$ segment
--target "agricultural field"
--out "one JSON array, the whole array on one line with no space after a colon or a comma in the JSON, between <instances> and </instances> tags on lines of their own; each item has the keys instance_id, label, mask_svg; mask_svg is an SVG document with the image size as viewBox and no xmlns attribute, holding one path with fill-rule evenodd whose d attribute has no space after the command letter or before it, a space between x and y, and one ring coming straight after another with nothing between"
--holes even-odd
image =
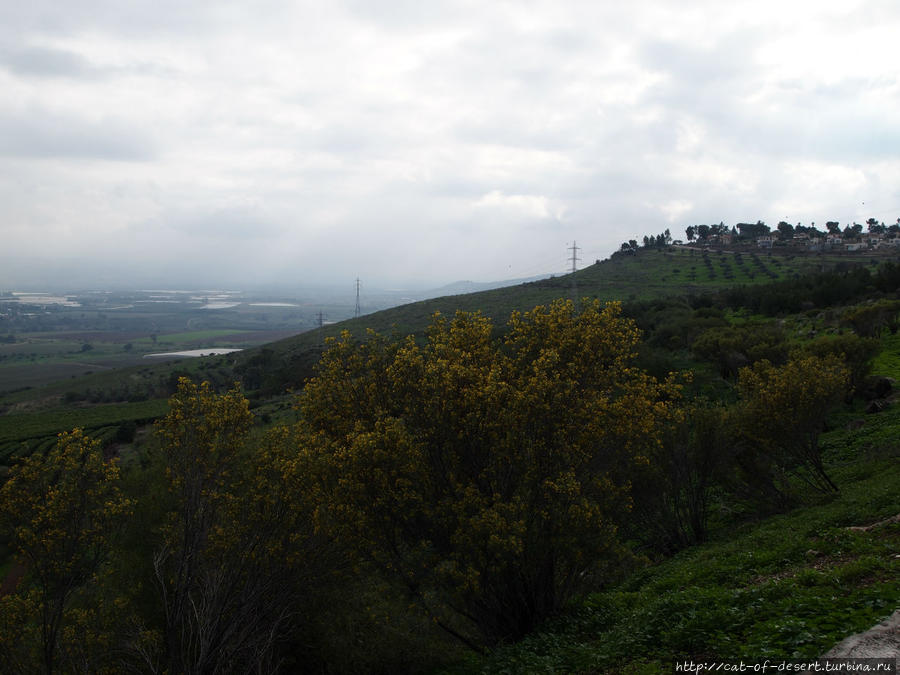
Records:
<instances>
[{"instance_id":1,"label":"agricultural field","mask_svg":"<svg viewBox=\"0 0 900 675\"><path fill-rule=\"evenodd\" d=\"M227 388L238 378L231 366L234 358L208 356L215 350L246 350L297 335L322 323L346 318L354 313L354 297L349 291L343 299L328 294L317 300L310 297L234 292L136 291L120 292L87 292L21 293L0 292L0 471L16 457L43 450L54 442L57 433L79 426L106 443L126 439L139 427L162 413L180 375L197 376ZM367 308L389 306L398 300L391 295L367 298ZM184 358L173 352L210 350L204 358ZM287 413L282 406L269 406L260 414L279 417Z\"/></svg>"},{"instance_id":2,"label":"agricultural field","mask_svg":"<svg viewBox=\"0 0 900 675\"><path fill-rule=\"evenodd\" d=\"M41 386L90 374L146 364L149 354L196 349L245 349L295 335L318 325L320 315L338 319L352 315L353 307L350 295L340 304L331 299L316 303L309 299L241 293L233 291L215 292L153 291L103 292L90 291L70 293L10 293L0 294L0 393Z\"/></svg>"},{"instance_id":3,"label":"agricultural field","mask_svg":"<svg viewBox=\"0 0 900 675\"><path fill-rule=\"evenodd\" d=\"M37 386L96 372L146 364L150 354L180 350L221 348L244 349L294 335L294 330L265 330L249 331L237 329L216 329L149 336L107 331L72 333L39 332L17 335L14 343L0 344L0 393L32 386Z\"/></svg>"},{"instance_id":4,"label":"agricultural field","mask_svg":"<svg viewBox=\"0 0 900 675\"><path fill-rule=\"evenodd\" d=\"M165 412L167 404L165 398L140 402L60 408L46 411L0 416L0 465L8 463L10 459L49 447L55 442L57 434L78 427L84 429L94 437L104 441L110 441L121 435L120 428L128 424L132 434L137 426L151 421Z\"/></svg>"}]
</instances>

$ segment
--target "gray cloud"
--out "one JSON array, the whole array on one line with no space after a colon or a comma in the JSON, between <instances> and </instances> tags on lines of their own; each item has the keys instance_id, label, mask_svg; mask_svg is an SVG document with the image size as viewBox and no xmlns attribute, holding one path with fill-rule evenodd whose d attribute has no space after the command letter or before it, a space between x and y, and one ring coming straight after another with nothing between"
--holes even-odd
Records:
<instances>
[{"instance_id":1,"label":"gray cloud","mask_svg":"<svg viewBox=\"0 0 900 675\"><path fill-rule=\"evenodd\" d=\"M19 32L35 32L45 34L63 34L91 30L131 35L151 32L184 33L209 25L216 20L217 15L223 17L227 14L229 3L224 0L220 3L209 0L197 0L188 3L175 0L139 0L135 2L123 3L112 0L90 0L89 4L61 4L52 0L33 0L27 3L4 2L5 24L9 30L15 29Z\"/></svg>"},{"instance_id":2,"label":"gray cloud","mask_svg":"<svg viewBox=\"0 0 900 675\"><path fill-rule=\"evenodd\" d=\"M93 66L80 55L64 50L30 46L15 46L11 47L0 47L0 65L5 67L14 73L25 76L50 77L96 77L101 75L101 71Z\"/></svg>"},{"instance_id":3,"label":"gray cloud","mask_svg":"<svg viewBox=\"0 0 900 675\"><path fill-rule=\"evenodd\" d=\"M0 155L22 158L44 159L49 158L94 159L117 161L149 161L155 156L155 149L151 139L137 128L128 128L125 124L105 120L93 121L52 113L39 109L24 113L0 113Z\"/></svg>"}]
</instances>

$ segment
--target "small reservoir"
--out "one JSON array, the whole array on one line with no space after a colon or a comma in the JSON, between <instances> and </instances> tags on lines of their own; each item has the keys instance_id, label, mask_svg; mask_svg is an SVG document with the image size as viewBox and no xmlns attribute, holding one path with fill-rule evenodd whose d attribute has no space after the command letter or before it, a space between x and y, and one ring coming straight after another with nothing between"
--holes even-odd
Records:
<instances>
[{"instance_id":1,"label":"small reservoir","mask_svg":"<svg viewBox=\"0 0 900 675\"><path fill-rule=\"evenodd\" d=\"M241 349L231 348L210 348L206 349L198 349L159 353L144 354L144 358L171 357L182 357L187 358L207 356L217 356L242 351Z\"/></svg>"}]
</instances>

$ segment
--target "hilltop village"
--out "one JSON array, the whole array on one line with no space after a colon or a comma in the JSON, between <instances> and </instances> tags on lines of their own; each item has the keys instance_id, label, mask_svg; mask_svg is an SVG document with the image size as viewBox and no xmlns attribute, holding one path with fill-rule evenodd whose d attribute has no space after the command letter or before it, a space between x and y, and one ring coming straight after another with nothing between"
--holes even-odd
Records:
<instances>
[{"instance_id":1,"label":"hilltop village","mask_svg":"<svg viewBox=\"0 0 900 675\"><path fill-rule=\"evenodd\" d=\"M668 229L658 235L645 235L641 241L631 240L622 243L619 253L634 253L640 248L661 248L666 246L744 250L753 249L782 249L786 252L796 253L835 252L873 252L881 250L894 253L900 246L900 217L895 224L888 225L871 217L864 225L856 223L842 227L838 221L827 221L825 231L818 230L813 222L810 226L794 225L781 220L774 230L760 220L755 223L739 223L731 227L721 223L717 225L690 225L685 230L686 239L673 239Z\"/></svg>"}]
</instances>

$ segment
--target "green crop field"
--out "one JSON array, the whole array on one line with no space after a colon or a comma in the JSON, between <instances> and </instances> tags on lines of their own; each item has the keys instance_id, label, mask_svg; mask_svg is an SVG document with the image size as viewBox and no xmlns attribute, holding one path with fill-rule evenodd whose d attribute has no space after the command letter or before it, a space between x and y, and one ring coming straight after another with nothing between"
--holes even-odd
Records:
<instances>
[{"instance_id":1,"label":"green crop field","mask_svg":"<svg viewBox=\"0 0 900 675\"><path fill-rule=\"evenodd\" d=\"M34 413L8 414L0 417L0 441L18 441L48 436L77 427L89 429L113 424L124 421L140 421L154 419L165 412L168 402L164 399L159 399L132 403L122 403L42 411Z\"/></svg>"}]
</instances>

